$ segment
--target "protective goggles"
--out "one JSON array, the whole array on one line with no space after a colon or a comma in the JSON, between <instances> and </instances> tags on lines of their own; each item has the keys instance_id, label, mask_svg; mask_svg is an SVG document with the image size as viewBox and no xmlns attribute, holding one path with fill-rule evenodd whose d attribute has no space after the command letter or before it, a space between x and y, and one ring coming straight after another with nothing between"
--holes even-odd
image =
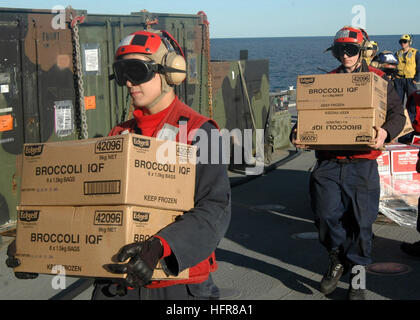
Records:
<instances>
[{"instance_id":1,"label":"protective goggles","mask_svg":"<svg viewBox=\"0 0 420 320\"><path fill-rule=\"evenodd\" d=\"M398 73L398 70L394 68L382 68L382 71L386 73L387 75L394 76Z\"/></svg>"},{"instance_id":2,"label":"protective goggles","mask_svg":"<svg viewBox=\"0 0 420 320\"><path fill-rule=\"evenodd\" d=\"M345 54L350 57L357 56L355 55L359 54L361 49L360 46L353 44L335 44L332 48L333 55L337 57L341 57Z\"/></svg>"},{"instance_id":3,"label":"protective goggles","mask_svg":"<svg viewBox=\"0 0 420 320\"><path fill-rule=\"evenodd\" d=\"M400 41L399 39L399 44L405 43L404 44L410 41L406 39L401 39Z\"/></svg>"},{"instance_id":4,"label":"protective goggles","mask_svg":"<svg viewBox=\"0 0 420 320\"><path fill-rule=\"evenodd\" d=\"M138 85L150 81L153 77L156 72L161 73L163 67L151 61L145 61L137 59L125 59L114 62L113 66L114 74L114 78L119 86L125 86L128 79L133 85Z\"/></svg>"}]
</instances>

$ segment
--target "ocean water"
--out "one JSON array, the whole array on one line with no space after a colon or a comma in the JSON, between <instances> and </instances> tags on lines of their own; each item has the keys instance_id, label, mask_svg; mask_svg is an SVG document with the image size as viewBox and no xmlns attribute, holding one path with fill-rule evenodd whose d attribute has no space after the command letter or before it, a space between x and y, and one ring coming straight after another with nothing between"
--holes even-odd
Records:
<instances>
[{"instance_id":1,"label":"ocean water","mask_svg":"<svg viewBox=\"0 0 420 320\"><path fill-rule=\"evenodd\" d=\"M240 50L248 50L248 60L269 59L270 83L270 90L273 91L287 89L291 86L296 87L296 77L299 75L325 73L318 68L330 71L341 64L332 56L331 51L324 53L325 49L329 47L333 41L333 37L285 37L281 38L242 38L220 39L211 39L210 46L211 58L215 60L239 60ZM400 49L399 41L400 35L383 35L381 36L370 36L370 40L378 42L379 47L379 51L388 50L394 52ZM416 47L416 38L420 40L420 36L414 36L414 40L413 47Z\"/></svg>"}]
</instances>

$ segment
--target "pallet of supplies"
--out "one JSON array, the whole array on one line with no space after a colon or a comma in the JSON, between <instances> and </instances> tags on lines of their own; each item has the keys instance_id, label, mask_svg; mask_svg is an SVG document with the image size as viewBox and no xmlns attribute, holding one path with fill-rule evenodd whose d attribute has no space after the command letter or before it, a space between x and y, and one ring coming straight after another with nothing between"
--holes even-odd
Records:
<instances>
[{"instance_id":1,"label":"pallet of supplies","mask_svg":"<svg viewBox=\"0 0 420 320\"><path fill-rule=\"evenodd\" d=\"M398 224L414 228L416 227L418 211L417 205L420 192L420 174L416 172L416 165L419 149L413 146L397 143L386 146L386 149L378 159L378 167L380 174L381 195L380 200L380 212ZM381 166L389 156L389 171L381 170Z\"/></svg>"}]
</instances>

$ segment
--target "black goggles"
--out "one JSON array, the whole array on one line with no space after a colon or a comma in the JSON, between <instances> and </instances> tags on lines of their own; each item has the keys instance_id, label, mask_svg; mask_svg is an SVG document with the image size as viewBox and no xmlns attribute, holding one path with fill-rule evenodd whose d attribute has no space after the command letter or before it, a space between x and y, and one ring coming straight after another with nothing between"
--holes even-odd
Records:
<instances>
[{"instance_id":1,"label":"black goggles","mask_svg":"<svg viewBox=\"0 0 420 320\"><path fill-rule=\"evenodd\" d=\"M398 70L393 68L382 68L382 71L386 73L388 75L394 76L395 75L398 73Z\"/></svg>"},{"instance_id":2,"label":"black goggles","mask_svg":"<svg viewBox=\"0 0 420 320\"><path fill-rule=\"evenodd\" d=\"M401 44L404 43L404 44L408 42L408 40L404 39L403 39L399 40L400 45Z\"/></svg>"},{"instance_id":3,"label":"black goggles","mask_svg":"<svg viewBox=\"0 0 420 320\"><path fill-rule=\"evenodd\" d=\"M119 86L125 86L128 79L133 85L138 85L150 81L153 77L156 72L160 73L162 67L154 62L150 61L145 61L137 59L125 59L114 62L113 66L114 74L114 78Z\"/></svg>"},{"instance_id":4,"label":"black goggles","mask_svg":"<svg viewBox=\"0 0 420 320\"><path fill-rule=\"evenodd\" d=\"M332 49L334 56L338 57L342 57L345 54L350 57L357 56L355 55L359 54L361 49L360 46L353 44L335 44Z\"/></svg>"}]
</instances>

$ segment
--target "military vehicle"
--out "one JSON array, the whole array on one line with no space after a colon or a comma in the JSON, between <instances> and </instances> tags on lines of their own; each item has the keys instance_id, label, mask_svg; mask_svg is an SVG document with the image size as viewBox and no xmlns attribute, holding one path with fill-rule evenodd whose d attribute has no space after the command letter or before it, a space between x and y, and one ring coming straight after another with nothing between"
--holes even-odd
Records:
<instances>
[{"instance_id":1,"label":"military vehicle","mask_svg":"<svg viewBox=\"0 0 420 320\"><path fill-rule=\"evenodd\" d=\"M230 132L235 129L264 130L264 160L269 161L272 152L277 149L284 149L290 146L288 138L291 125L291 117L283 101L285 93L270 94L268 60L248 60L244 51L238 61L212 61L210 55L209 22L205 13L182 14L151 13L144 10L126 15L110 15L90 14L86 11L58 6L47 10L0 8L0 156L2 167L0 178L0 233L14 228L20 189L20 172L23 144L92 138L106 135L114 125L131 117L132 108L126 88L119 87L110 79L115 51L121 39L132 32L150 28L167 31L177 39L185 54L188 68L186 81L176 88L177 95L187 104L199 112L216 120L220 126ZM256 137L253 141L253 155L256 155ZM232 138L232 145L239 142Z\"/></svg>"}]
</instances>

